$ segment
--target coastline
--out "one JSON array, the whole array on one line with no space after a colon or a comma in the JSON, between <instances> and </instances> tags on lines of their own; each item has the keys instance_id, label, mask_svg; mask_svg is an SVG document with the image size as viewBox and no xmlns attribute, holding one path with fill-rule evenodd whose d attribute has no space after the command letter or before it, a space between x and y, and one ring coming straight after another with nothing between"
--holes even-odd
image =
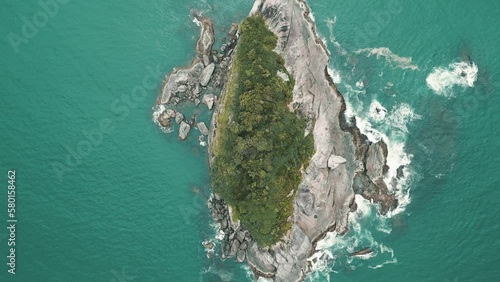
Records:
<instances>
[{"instance_id":1,"label":"coastline","mask_svg":"<svg viewBox=\"0 0 500 282\"><path fill-rule=\"evenodd\" d=\"M282 241L268 248L262 248L251 240L251 236L239 223L234 221L227 205L218 195L214 195L208 203L213 219L224 233L221 248L222 259L236 257L239 263L246 260L256 277L272 278L276 281L303 281L312 268L310 259L317 252L316 245L330 232L335 232L340 236L346 233L349 213L356 210L355 193L381 204L383 214L398 205L382 180L387 172L387 146L384 142L370 143L356 125L356 119L345 119L346 103L328 72L328 66L330 54L323 40L317 35L315 23L310 10L305 0L256 0L250 14L260 13L268 26L278 37L278 47L274 50L283 57L287 69L294 78L293 100L289 106L308 120L307 134L313 134L316 152L302 175L302 182L294 191L295 195L291 229ZM208 156L210 166L214 158L213 147L217 140L217 117L224 108L231 66L237 47L237 32L233 29L231 44L222 48L217 61L214 54L214 63L208 54L212 54L213 26L208 19L197 19L201 24L200 38L196 47L198 56L194 59L190 68L197 68L194 77L189 93L201 83L202 90L187 98L197 105L198 97L208 87L220 88L220 95L212 95L212 103L206 103L205 94L203 100L209 109L214 108L208 132ZM178 72L189 68L181 68L166 77L160 96L165 97L165 89L172 86L179 87L175 77ZM217 76L216 82L201 78L206 69L213 63L216 75L212 69L210 76ZM160 104L167 104L179 91L164 99L159 98ZM183 101L177 98L173 106Z\"/></svg>"}]
</instances>

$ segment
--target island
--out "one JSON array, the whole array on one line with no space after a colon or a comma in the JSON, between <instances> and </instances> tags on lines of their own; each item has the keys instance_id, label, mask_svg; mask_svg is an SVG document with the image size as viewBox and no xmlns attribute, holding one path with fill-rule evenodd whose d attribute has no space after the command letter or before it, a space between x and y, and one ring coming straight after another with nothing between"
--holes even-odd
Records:
<instances>
[{"instance_id":1,"label":"island","mask_svg":"<svg viewBox=\"0 0 500 282\"><path fill-rule=\"evenodd\" d=\"M227 42L218 50L214 50L214 26L208 18L194 15L201 28L200 38L196 47L197 55L190 66L176 69L167 76L160 92L154 117L156 121L167 133L179 127L179 138L184 141L193 127L197 126L200 133L199 141L208 136L208 149L213 195L207 203L213 218L224 235L219 245L205 242L205 246L211 249L219 247L223 259L235 257L239 263L246 261L255 275L279 281L303 281L310 271L317 244L328 232L335 232L340 236L347 232L349 213L356 210L355 195L359 195L380 205L380 213L386 213L397 206L397 198L386 185L388 147L383 141L372 143L357 128L356 119L345 117L346 104L328 72L329 52L325 44L317 34L313 17L305 0L256 0L249 16L241 24L233 23L229 29ZM177 109L186 102L197 108L201 102L213 113L210 125L197 123L195 114L189 119ZM353 255L369 253L367 249Z\"/></svg>"}]
</instances>

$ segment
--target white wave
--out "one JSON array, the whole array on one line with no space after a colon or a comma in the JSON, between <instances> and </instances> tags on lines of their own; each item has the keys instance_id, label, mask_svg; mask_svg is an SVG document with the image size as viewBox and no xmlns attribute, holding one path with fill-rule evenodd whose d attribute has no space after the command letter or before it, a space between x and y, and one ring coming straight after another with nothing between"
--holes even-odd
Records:
<instances>
[{"instance_id":1,"label":"white wave","mask_svg":"<svg viewBox=\"0 0 500 282\"><path fill-rule=\"evenodd\" d=\"M339 42L337 42L334 33L334 26L337 20L337 18L335 15L333 19L327 18L326 20L326 24L328 28L329 32L329 40L334 46L339 54L344 56L349 54L348 53L344 48L343 48Z\"/></svg>"},{"instance_id":2,"label":"white wave","mask_svg":"<svg viewBox=\"0 0 500 282\"><path fill-rule=\"evenodd\" d=\"M201 27L201 22L196 18L198 17L193 17L192 23L193 22L194 23L199 27Z\"/></svg>"},{"instance_id":3,"label":"white wave","mask_svg":"<svg viewBox=\"0 0 500 282\"><path fill-rule=\"evenodd\" d=\"M379 101L374 100L370 105L369 111L368 114L370 118L371 119L377 122L384 120L387 114L387 109L382 106Z\"/></svg>"},{"instance_id":4,"label":"white wave","mask_svg":"<svg viewBox=\"0 0 500 282\"><path fill-rule=\"evenodd\" d=\"M397 263L397 259L395 258L391 260L389 260L381 264L374 266L367 266L372 269L377 269L382 267L387 264L392 264Z\"/></svg>"},{"instance_id":5,"label":"white wave","mask_svg":"<svg viewBox=\"0 0 500 282\"><path fill-rule=\"evenodd\" d=\"M388 212L386 216L391 217L404 211L406 207L410 202L409 187L411 171L407 166L411 163L412 155L405 152L405 142L406 134L399 134L398 131L392 130L391 138L387 135L376 129L374 127L370 122L362 118L358 117L356 119L357 125L361 132L362 133L367 136L368 140L373 143L376 143L382 140L386 143L388 149L387 162L389 169L384 179L389 191L394 192L398 201L398 205L395 210ZM417 115L412 115L407 112L406 105L391 112L402 115L401 117L392 117L389 115L388 119L391 121L387 123L390 129L396 127L402 129L406 129L406 123ZM403 172L404 176L398 179L397 176L397 171L400 166L404 166Z\"/></svg>"},{"instance_id":6,"label":"white wave","mask_svg":"<svg viewBox=\"0 0 500 282\"><path fill-rule=\"evenodd\" d=\"M315 281L320 280L324 281L325 277L329 277L329 273L336 272L335 267L342 269L347 267L353 270L363 265L360 261L376 258L378 260L391 260L395 259L393 250L386 246L375 241L372 233L371 228L367 228L366 223L369 222L376 226L381 226L385 229L384 233L390 230L388 218L380 215L373 204L360 195L355 195L355 201L357 205L357 210L349 215L349 232L343 236L339 236L335 231L327 233L325 237L317 243L316 252L307 260L310 262L312 272L309 276L308 281ZM372 250L371 254L352 256L351 254L363 248L368 248Z\"/></svg>"},{"instance_id":7,"label":"white wave","mask_svg":"<svg viewBox=\"0 0 500 282\"><path fill-rule=\"evenodd\" d=\"M340 72L332 68L328 67L327 69L330 76L335 84L337 84L341 83L341 79Z\"/></svg>"},{"instance_id":8,"label":"white wave","mask_svg":"<svg viewBox=\"0 0 500 282\"><path fill-rule=\"evenodd\" d=\"M165 133L170 133L174 131L172 126L171 128L171 126L167 128L162 126L161 125L159 122L159 118L162 113L166 110L165 106L162 104L158 105L153 107L152 121L159 126L161 131Z\"/></svg>"},{"instance_id":9,"label":"white wave","mask_svg":"<svg viewBox=\"0 0 500 282\"><path fill-rule=\"evenodd\" d=\"M396 107L393 107L393 108L389 116L389 124L394 128L396 128L405 133L408 133L407 124L412 121L416 120L421 119L421 116L415 113L414 112L410 105L405 103L402 103Z\"/></svg>"},{"instance_id":10,"label":"white wave","mask_svg":"<svg viewBox=\"0 0 500 282\"><path fill-rule=\"evenodd\" d=\"M476 80L477 80L478 66L473 62L465 62L454 62L450 64L446 67L433 68L432 72L427 76L426 81L427 84L436 94L448 97L454 96L452 91L454 86L459 86L463 88L469 87L473 87Z\"/></svg>"},{"instance_id":11,"label":"white wave","mask_svg":"<svg viewBox=\"0 0 500 282\"><path fill-rule=\"evenodd\" d=\"M411 57L401 57L393 53L389 48L385 47L379 48L366 48L355 51L356 54L366 53L368 58L369 57L376 54L377 59L384 56L388 63L392 64L399 68L404 69L418 70L418 65L414 64Z\"/></svg>"}]
</instances>

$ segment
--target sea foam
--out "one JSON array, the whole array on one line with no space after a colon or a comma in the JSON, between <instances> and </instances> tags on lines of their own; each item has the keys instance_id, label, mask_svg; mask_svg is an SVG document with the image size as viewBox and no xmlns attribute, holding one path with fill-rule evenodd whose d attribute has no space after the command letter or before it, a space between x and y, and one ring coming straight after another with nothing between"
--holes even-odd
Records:
<instances>
[{"instance_id":1,"label":"sea foam","mask_svg":"<svg viewBox=\"0 0 500 282\"><path fill-rule=\"evenodd\" d=\"M432 89L436 94L448 97L453 97L453 90L452 92L454 86L459 86L463 88L472 87L477 79L478 69L477 65L473 62L467 62L463 61L461 62L454 62L450 64L446 67L441 67L433 68L432 72L427 76L426 81L428 87Z\"/></svg>"},{"instance_id":2,"label":"sea foam","mask_svg":"<svg viewBox=\"0 0 500 282\"><path fill-rule=\"evenodd\" d=\"M366 48L355 51L356 54L366 53L368 58L369 57L376 54L377 59L384 57L387 61L389 63L399 68L404 69L418 70L418 65L414 64L411 57L402 57L395 54L387 47L382 47L380 48Z\"/></svg>"}]
</instances>

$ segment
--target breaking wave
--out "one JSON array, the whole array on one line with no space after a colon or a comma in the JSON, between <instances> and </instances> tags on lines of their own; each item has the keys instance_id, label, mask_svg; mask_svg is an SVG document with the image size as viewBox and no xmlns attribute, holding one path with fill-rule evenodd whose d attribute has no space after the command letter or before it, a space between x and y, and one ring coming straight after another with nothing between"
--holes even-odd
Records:
<instances>
[{"instance_id":1,"label":"breaking wave","mask_svg":"<svg viewBox=\"0 0 500 282\"><path fill-rule=\"evenodd\" d=\"M436 94L448 97L453 97L453 90L454 86L459 86L463 88L472 87L477 79L478 71L477 65L473 62L467 62L463 61L461 62L454 62L450 64L446 67L438 67L433 69L431 73L427 76L426 81L428 87L432 89Z\"/></svg>"}]
</instances>

